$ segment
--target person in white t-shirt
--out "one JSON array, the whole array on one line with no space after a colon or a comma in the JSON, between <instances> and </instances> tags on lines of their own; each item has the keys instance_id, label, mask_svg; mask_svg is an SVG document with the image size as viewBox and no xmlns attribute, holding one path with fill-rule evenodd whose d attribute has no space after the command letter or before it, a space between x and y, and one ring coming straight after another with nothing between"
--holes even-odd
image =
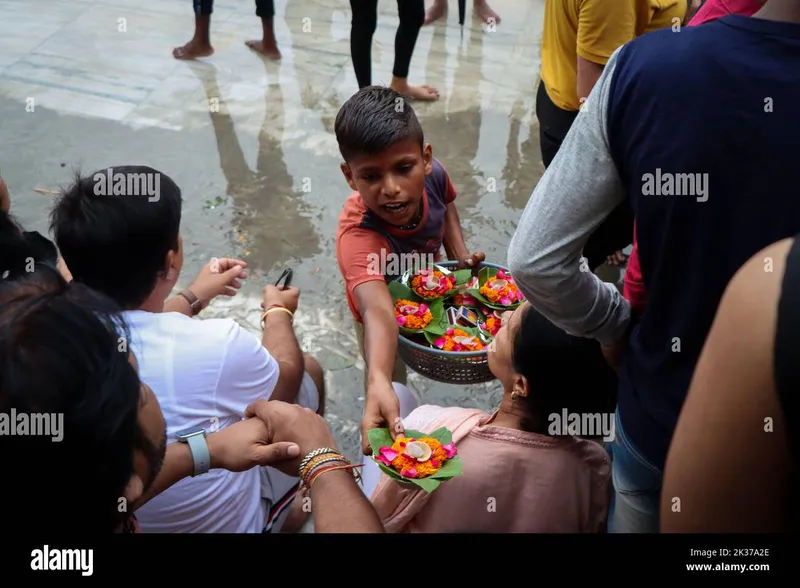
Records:
<instances>
[{"instance_id":1,"label":"person in white t-shirt","mask_svg":"<svg viewBox=\"0 0 800 588\"><path fill-rule=\"evenodd\" d=\"M131 331L131 341L120 341L120 346L133 352L138 360L140 376L158 398L166 421L168 439L186 442L192 448L196 476L182 480L136 511L143 532L190 533L257 533L283 530L299 480L269 467L235 473L223 470L209 470L205 435L242 420L247 406L260 399L296 403L323 415L324 401L324 378L319 362L301 352L291 324L300 292L295 288L264 287L261 341L231 319L192 320L217 295L233 296L241 285L247 263L233 259L216 259L205 266L191 286L167 301L178 280L184 260L180 231L181 191L167 175L145 166L129 166L104 169L79 179L61 195L51 215L51 230L74 280L112 297L122 307Z\"/></svg>"}]
</instances>

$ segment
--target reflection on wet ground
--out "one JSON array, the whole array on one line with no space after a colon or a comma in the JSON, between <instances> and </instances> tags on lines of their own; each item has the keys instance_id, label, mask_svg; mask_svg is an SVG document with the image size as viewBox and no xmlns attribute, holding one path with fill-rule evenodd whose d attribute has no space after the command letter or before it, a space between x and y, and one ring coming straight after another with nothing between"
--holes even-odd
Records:
<instances>
[{"instance_id":1,"label":"reflection on wet ground","mask_svg":"<svg viewBox=\"0 0 800 588\"><path fill-rule=\"evenodd\" d=\"M189 39L192 29L191 3L184 0L50 0L46 12L27 2L0 2L0 171L11 189L15 216L27 227L46 232L51 197L34 189L55 190L69 182L76 168L87 172L121 164L147 164L172 177L184 191L183 224L186 261L181 287L213 256L240 256L248 261L251 277L238 297L219 301L205 312L211 316L230 316L257 331L261 286L275 280L285 265L295 268L295 284L303 290L296 329L305 349L318 357L328 371L328 417L342 447L352 458L358 455L358 427L363 404L362 367L336 261L334 243L338 213L350 191L339 170L340 158L332 132L337 109L357 88L349 57L349 3L345 0L277 0L276 32L284 60L278 63L265 61L244 46L244 40L257 37L261 28L250 3L217 3L211 24L215 56L201 62L178 62L171 57L171 49ZM443 98L438 102L415 107L435 156L445 164L459 192L458 205L469 247L486 252L489 260L504 264L507 245L533 187L542 173L534 108L543 0L493 0L504 21L494 31L469 18L462 35L454 9L447 22L422 29L412 65L411 82L437 85ZM497 384L465 387L445 386L414 377L410 381L426 403L492 408L499 398ZM396 2L381 3L373 56L373 83L389 83L397 16Z\"/></svg>"}]
</instances>

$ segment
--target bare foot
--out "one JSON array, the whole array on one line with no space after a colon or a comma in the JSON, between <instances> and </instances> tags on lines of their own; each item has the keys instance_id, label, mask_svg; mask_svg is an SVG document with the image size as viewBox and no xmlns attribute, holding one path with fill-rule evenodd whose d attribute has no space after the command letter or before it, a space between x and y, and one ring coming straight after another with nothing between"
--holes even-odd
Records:
<instances>
[{"instance_id":1,"label":"bare foot","mask_svg":"<svg viewBox=\"0 0 800 588\"><path fill-rule=\"evenodd\" d=\"M275 60L280 60L282 56L276 45L265 45L262 40L251 40L244 43L252 50L262 54L268 58Z\"/></svg>"},{"instance_id":2,"label":"bare foot","mask_svg":"<svg viewBox=\"0 0 800 588\"><path fill-rule=\"evenodd\" d=\"M439 91L435 88L429 85L413 86L406 84L391 83L392 89L412 100L425 101L435 101L439 99Z\"/></svg>"},{"instance_id":3,"label":"bare foot","mask_svg":"<svg viewBox=\"0 0 800 588\"><path fill-rule=\"evenodd\" d=\"M173 50L173 58L185 60L192 60L213 55L214 51L213 47L210 44L197 42L194 39L182 47L178 47Z\"/></svg>"},{"instance_id":4,"label":"bare foot","mask_svg":"<svg viewBox=\"0 0 800 588\"><path fill-rule=\"evenodd\" d=\"M426 11L424 25L428 25L442 18L447 16L447 1L435 0L435 1L432 7Z\"/></svg>"},{"instance_id":5,"label":"bare foot","mask_svg":"<svg viewBox=\"0 0 800 588\"><path fill-rule=\"evenodd\" d=\"M485 23L488 24L499 24L501 21L500 17L491 9L488 4L485 2L475 3L474 8L475 15Z\"/></svg>"}]
</instances>

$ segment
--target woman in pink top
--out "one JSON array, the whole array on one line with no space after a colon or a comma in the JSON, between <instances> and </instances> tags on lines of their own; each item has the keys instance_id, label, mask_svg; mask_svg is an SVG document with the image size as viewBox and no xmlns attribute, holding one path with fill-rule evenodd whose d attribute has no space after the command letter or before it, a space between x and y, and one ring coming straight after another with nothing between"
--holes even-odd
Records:
<instances>
[{"instance_id":1,"label":"woman in pink top","mask_svg":"<svg viewBox=\"0 0 800 588\"><path fill-rule=\"evenodd\" d=\"M614 433L613 412L618 378L604 361L597 341L566 335L526 303L513 312L505 313L502 326L488 355L490 369L504 387L503 399L493 414L470 408L419 407L404 419L405 427L429 432L443 426L451 429L463 466L463 475L444 482L431 494L401 485L382 474L370 498L388 532L429 533L468 532L519 533L604 533L611 492L610 457L599 443L567 434L557 426L566 413L596 413L595 430L569 431L609 439Z\"/></svg>"}]
</instances>

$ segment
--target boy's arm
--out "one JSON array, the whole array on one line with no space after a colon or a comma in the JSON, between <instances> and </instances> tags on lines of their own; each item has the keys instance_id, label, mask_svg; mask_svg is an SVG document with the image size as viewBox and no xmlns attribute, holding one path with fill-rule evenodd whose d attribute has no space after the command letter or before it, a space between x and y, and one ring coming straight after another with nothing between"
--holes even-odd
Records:
<instances>
[{"instance_id":1,"label":"boy's arm","mask_svg":"<svg viewBox=\"0 0 800 588\"><path fill-rule=\"evenodd\" d=\"M361 426L362 438L362 448L365 455L369 455L371 451L368 439L368 431L373 428L389 428L395 437L403 432L399 409L399 402L392 385L392 374L396 359L399 331L394 312L394 305L385 281L372 280L362 283L353 290L363 322L365 359L368 370L368 378L364 413Z\"/></svg>"},{"instance_id":2,"label":"boy's arm","mask_svg":"<svg viewBox=\"0 0 800 588\"><path fill-rule=\"evenodd\" d=\"M485 260L485 254L481 252L471 254L465 243L463 233L457 208L455 204L457 193L448 175L446 178L446 189L445 200L447 204L445 219L445 228L443 240L443 245L448 259L458 261L459 268L472 267L476 266Z\"/></svg>"}]
</instances>

